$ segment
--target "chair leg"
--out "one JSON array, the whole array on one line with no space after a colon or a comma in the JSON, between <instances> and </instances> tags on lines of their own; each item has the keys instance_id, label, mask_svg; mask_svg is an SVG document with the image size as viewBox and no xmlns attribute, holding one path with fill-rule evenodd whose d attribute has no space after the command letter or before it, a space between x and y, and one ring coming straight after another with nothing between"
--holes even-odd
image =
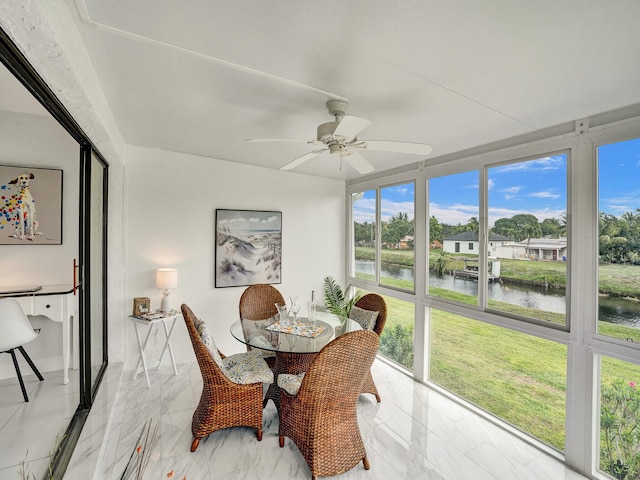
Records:
<instances>
[{"instance_id":1,"label":"chair leg","mask_svg":"<svg viewBox=\"0 0 640 480\"><path fill-rule=\"evenodd\" d=\"M257 431L257 441L261 441L263 436L263 432L261 428L258 428Z\"/></svg>"},{"instance_id":2,"label":"chair leg","mask_svg":"<svg viewBox=\"0 0 640 480\"><path fill-rule=\"evenodd\" d=\"M282 449L284 446L284 442L285 444L284 437L283 435L279 435L279 445Z\"/></svg>"},{"instance_id":3,"label":"chair leg","mask_svg":"<svg viewBox=\"0 0 640 480\"><path fill-rule=\"evenodd\" d=\"M41 382L45 379L43 377L22 346L19 346L18 348L29 365Z\"/></svg>"},{"instance_id":4,"label":"chair leg","mask_svg":"<svg viewBox=\"0 0 640 480\"><path fill-rule=\"evenodd\" d=\"M14 349L12 349L7 352L11 354L11 355L17 375L22 392L23 396L25 402L29 402L29 400L23 380L17 359Z\"/></svg>"},{"instance_id":5,"label":"chair leg","mask_svg":"<svg viewBox=\"0 0 640 480\"><path fill-rule=\"evenodd\" d=\"M366 456L365 454L365 456L362 461L363 461L363 465L365 470L369 470L370 469L370 465L368 460Z\"/></svg>"},{"instance_id":6,"label":"chair leg","mask_svg":"<svg viewBox=\"0 0 640 480\"><path fill-rule=\"evenodd\" d=\"M199 438L194 438L193 442L192 442L190 451L193 452L196 450L199 444L200 440Z\"/></svg>"}]
</instances>

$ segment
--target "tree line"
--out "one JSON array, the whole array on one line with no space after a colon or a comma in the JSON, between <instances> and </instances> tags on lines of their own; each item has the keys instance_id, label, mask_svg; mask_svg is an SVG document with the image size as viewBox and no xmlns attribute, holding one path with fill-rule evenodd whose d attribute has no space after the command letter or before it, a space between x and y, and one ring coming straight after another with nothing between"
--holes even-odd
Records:
<instances>
[{"instance_id":1,"label":"tree line","mask_svg":"<svg viewBox=\"0 0 640 480\"><path fill-rule=\"evenodd\" d=\"M518 241L522 241L528 238L536 238L540 237L555 238L566 236L566 216L560 219L548 218L539 223L535 216L530 214L519 214L509 218L504 218L497 220L491 232ZM414 237L414 220L409 220L407 212L400 212L381 224L381 239L383 244L398 245L405 237ZM446 238L466 231L479 232L479 223L477 217L471 217L467 223L454 225L439 222L436 217L430 216L430 242L436 241L441 242ZM357 246L373 247L375 243L376 227L374 222L366 222L360 223L354 221L355 241Z\"/></svg>"},{"instance_id":2,"label":"tree line","mask_svg":"<svg viewBox=\"0 0 640 480\"><path fill-rule=\"evenodd\" d=\"M602 212L599 215L599 247L600 261L604 263L640 264L640 209L636 209L636 212L627 212L623 214L618 218L613 215Z\"/></svg>"},{"instance_id":3,"label":"tree line","mask_svg":"<svg viewBox=\"0 0 640 480\"><path fill-rule=\"evenodd\" d=\"M599 213L599 249L600 261L604 263L640 264L640 207L634 212L626 212L619 217L603 212ZM547 218L540 222L533 214L518 214L508 218L497 219L490 233L501 235L518 242L533 238L558 238L567 236L567 219L565 213L558 218ZM400 246L400 242L406 238L414 236L414 220L409 220L407 212L400 212L381 224L381 240L383 244ZM467 223L454 225L441 222L432 215L429 220L429 243L444 241L442 239L467 231L479 232L478 217L471 217ZM375 246L376 222L354 222L356 246L371 247ZM406 246L413 249L413 240L409 239Z\"/></svg>"}]
</instances>

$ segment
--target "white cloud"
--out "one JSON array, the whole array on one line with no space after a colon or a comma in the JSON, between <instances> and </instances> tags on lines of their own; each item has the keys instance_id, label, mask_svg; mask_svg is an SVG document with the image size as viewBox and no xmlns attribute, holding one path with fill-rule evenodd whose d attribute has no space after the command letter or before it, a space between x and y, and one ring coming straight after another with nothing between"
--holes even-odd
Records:
<instances>
[{"instance_id":1,"label":"white cloud","mask_svg":"<svg viewBox=\"0 0 640 480\"><path fill-rule=\"evenodd\" d=\"M518 193L521 189L523 187L519 186L511 186L513 187L509 187L499 190L502 192L508 193L509 194L513 194Z\"/></svg>"},{"instance_id":2,"label":"white cloud","mask_svg":"<svg viewBox=\"0 0 640 480\"><path fill-rule=\"evenodd\" d=\"M560 197L561 197L561 195L550 192L543 191L541 192L536 192L529 195L529 196L539 198L549 198L556 199Z\"/></svg>"},{"instance_id":3,"label":"white cloud","mask_svg":"<svg viewBox=\"0 0 640 480\"><path fill-rule=\"evenodd\" d=\"M539 159L523 162L518 162L493 168L490 170L494 173L500 173L518 171L525 171L530 172L544 170L557 170L565 167L566 164L564 156L554 156L552 157L546 157Z\"/></svg>"},{"instance_id":4,"label":"white cloud","mask_svg":"<svg viewBox=\"0 0 640 480\"><path fill-rule=\"evenodd\" d=\"M437 218L440 223L444 223L452 225L462 224L463 225L469 222L470 218L479 216L478 205L470 205L458 204L444 207L438 204L430 203L429 206L429 215Z\"/></svg>"}]
</instances>

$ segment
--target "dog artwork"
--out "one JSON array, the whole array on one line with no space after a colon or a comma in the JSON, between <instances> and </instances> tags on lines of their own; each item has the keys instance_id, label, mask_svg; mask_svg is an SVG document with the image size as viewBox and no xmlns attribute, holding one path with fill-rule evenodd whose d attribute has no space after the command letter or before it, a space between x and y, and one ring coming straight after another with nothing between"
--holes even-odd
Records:
<instances>
[{"instance_id":1,"label":"dog artwork","mask_svg":"<svg viewBox=\"0 0 640 480\"><path fill-rule=\"evenodd\" d=\"M28 183L36 177L33 173L24 173L8 182L9 188L1 190L0 197L2 210L0 210L0 227L15 225L15 232L10 236L22 240L28 240L33 241L36 235L42 235L38 230L38 224L36 216L36 202L31 193ZM9 190L5 194L5 190Z\"/></svg>"}]
</instances>

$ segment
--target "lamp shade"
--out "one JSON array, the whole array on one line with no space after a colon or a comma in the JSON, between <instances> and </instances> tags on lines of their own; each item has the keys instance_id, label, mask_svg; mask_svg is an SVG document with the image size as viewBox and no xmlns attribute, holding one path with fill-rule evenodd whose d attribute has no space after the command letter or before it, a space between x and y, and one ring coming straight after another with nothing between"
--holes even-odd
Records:
<instances>
[{"instance_id":1,"label":"lamp shade","mask_svg":"<svg viewBox=\"0 0 640 480\"><path fill-rule=\"evenodd\" d=\"M161 268L156 270L156 287L160 289L169 289L177 287L177 283L178 277L177 270L173 268Z\"/></svg>"}]
</instances>

